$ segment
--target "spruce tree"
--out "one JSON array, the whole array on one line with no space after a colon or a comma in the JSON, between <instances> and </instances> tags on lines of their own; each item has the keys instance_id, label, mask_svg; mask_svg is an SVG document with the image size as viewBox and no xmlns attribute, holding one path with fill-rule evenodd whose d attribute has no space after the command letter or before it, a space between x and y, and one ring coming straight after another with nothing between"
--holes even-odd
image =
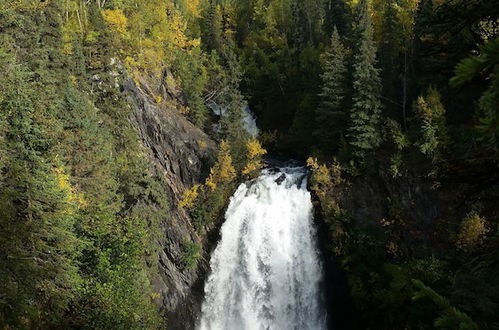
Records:
<instances>
[{"instance_id":1,"label":"spruce tree","mask_svg":"<svg viewBox=\"0 0 499 330\"><path fill-rule=\"evenodd\" d=\"M340 36L336 28L334 28L329 49L322 55L322 62L323 74L321 75L322 83L322 87L319 96L321 101L316 112L316 127L314 133L319 149L327 154L331 153L338 145L340 139L344 132L345 122L345 117L344 102L346 91L346 83L347 67L345 61L347 51L341 41Z\"/></svg>"},{"instance_id":2,"label":"spruce tree","mask_svg":"<svg viewBox=\"0 0 499 330\"><path fill-rule=\"evenodd\" d=\"M75 221L74 190L68 179L66 168L61 163L57 151L57 137L51 132L60 132L61 125L56 119L54 109L45 107L44 100L51 99L55 95L41 96L45 91L35 79L42 79L43 84L47 81L43 76L35 74L11 54L4 53L0 47L0 82L4 87L0 93L0 116L5 124L0 153L3 148L2 161L3 165L0 186L0 269L0 323L7 328L54 328L73 297L80 281L76 261L79 242L73 231Z\"/></svg>"},{"instance_id":3,"label":"spruce tree","mask_svg":"<svg viewBox=\"0 0 499 330\"><path fill-rule=\"evenodd\" d=\"M376 47L373 38L374 30L372 22L368 12L368 4L367 0L361 0L358 5L358 22L356 28L357 45L354 59L353 86L353 91L352 106L350 116L350 125L348 131L349 144L351 145L354 157L362 161L365 159L366 155L378 146L380 142L380 135L379 128L381 108L380 95L381 91L380 70L375 67L376 63Z\"/></svg>"},{"instance_id":4,"label":"spruce tree","mask_svg":"<svg viewBox=\"0 0 499 330\"><path fill-rule=\"evenodd\" d=\"M220 121L221 126L220 137L227 140L231 146L231 150L235 165L240 170L242 166L245 152L245 146L246 142L249 137L243 125L243 114L242 109L244 102L244 98L239 89L243 74L238 55L236 53L237 46L231 34L224 30L217 28L212 32L217 35L218 47L214 49L222 71L220 77L221 93L213 100L224 109L225 113ZM213 25L223 26L222 15L214 15Z\"/></svg>"},{"instance_id":5,"label":"spruce tree","mask_svg":"<svg viewBox=\"0 0 499 330\"><path fill-rule=\"evenodd\" d=\"M249 136L243 125L243 114L242 109L244 102L243 97L239 89L242 74L238 59L233 49L235 47L230 40L224 47L223 57L225 61L226 75L225 79L226 91L221 98L221 103L225 109L225 114L221 121L221 137L228 140L231 146L232 155L236 166L239 170L242 165L245 152L245 145Z\"/></svg>"},{"instance_id":6,"label":"spruce tree","mask_svg":"<svg viewBox=\"0 0 499 330\"><path fill-rule=\"evenodd\" d=\"M204 21L203 38L203 43L208 50L219 50L222 44L222 19L220 10L218 4L216 0L210 0L206 15Z\"/></svg>"}]
</instances>

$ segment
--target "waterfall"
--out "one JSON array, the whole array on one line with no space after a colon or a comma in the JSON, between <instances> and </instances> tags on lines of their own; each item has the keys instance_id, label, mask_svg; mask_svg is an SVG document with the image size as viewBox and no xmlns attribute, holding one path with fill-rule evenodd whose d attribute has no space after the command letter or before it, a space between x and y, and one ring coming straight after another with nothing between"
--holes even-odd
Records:
<instances>
[{"instance_id":1,"label":"waterfall","mask_svg":"<svg viewBox=\"0 0 499 330\"><path fill-rule=\"evenodd\" d=\"M326 313L321 300L320 285L322 278L322 271L315 240L315 230L313 226L311 197L306 188L307 174L305 168L283 168L278 171L264 170L261 176L255 180L240 185L232 197L225 216L226 220L221 229L221 239L211 257L211 273L205 285L205 298L198 330L303 330L326 329Z\"/></svg>"},{"instance_id":2,"label":"waterfall","mask_svg":"<svg viewBox=\"0 0 499 330\"><path fill-rule=\"evenodd\" d=\"M250 108L248 104L244 104L243 109L242 107L243 115L243 126L250 135L250 136L255 137L259 134L259 130L256 123L256 118L254 114Z\"/></svg>"},{"instance_id":3,"label":"waterfall","mask_svg":"<svg viewBox=\"0 0 499 330\"><path fill-rule=\"evenodd\" d=\"M250 108L248 104L244 102L241 108L242 119L242 123L243 127L251 137L255 137L259 134L259 130L256 123L256 119L255 115ZM212 110L214 114L220 117L224 117L226 114L226 108L217 103L213 101L208 104L208 107ZM215 123L215 131L219 131L219 125Z\"/></svg>"}]
</instances>

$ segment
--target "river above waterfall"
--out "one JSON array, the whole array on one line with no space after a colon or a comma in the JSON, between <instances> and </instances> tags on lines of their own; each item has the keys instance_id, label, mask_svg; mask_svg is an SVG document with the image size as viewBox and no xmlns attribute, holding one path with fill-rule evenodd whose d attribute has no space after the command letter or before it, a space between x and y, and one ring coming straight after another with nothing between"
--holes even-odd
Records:
<instances>
[{"instance_id":1,"label":"river above waterfall","mask_svg":"<svg viewBox=\"0 0 499 330\"><path fill-rule=\"evenodd\" d=\"M316 234L313 222L313 210L310 193L306 190L307 172L304 167L286 167L276 170L264 170L259 178L240 185L231 199L221 231L221 238L211 257L211 272L205 285L205 298L198 326L199 330L259 330L326 329L326 312L320 290L323 273L316 241Z\"/></svg>"}]
</instances>

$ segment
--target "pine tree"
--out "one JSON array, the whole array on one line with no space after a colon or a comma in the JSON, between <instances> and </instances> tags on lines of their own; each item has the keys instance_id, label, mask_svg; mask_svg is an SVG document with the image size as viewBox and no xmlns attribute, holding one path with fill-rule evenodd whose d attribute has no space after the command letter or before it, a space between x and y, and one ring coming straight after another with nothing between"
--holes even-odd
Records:
<instances>
[{"instance_id":1,"label":"pine tree","mask_svg":"<svg viewBox=\"0 0 499 330\"><path fill-rule=\"evenodd\" d=\"M220 98L221 103L225 105L227 112L222 121L222 132L223 138L227 138L232 143L244 130L242 124L242 113L241 109L243 105L243 97L239 89L242 76L242 72L239 61L234 49L236 44L231 40L227 40L224 45L221 54L221 60L223 63L225 74L224 76L225 92Z\"/></svg>"},{"instance_id":2,"label":"pine tree","mask_svg":"<svg viewBox=\"0 0 499 330\"><path fill-rule=\"evenodd\" d=\"M323 74L322 75L322 89L319 95L321 101L317 110L315 119L316 128L314 132L318 145L319 149L327 154L331 153L333 148L337 147L340 139L344 132L345 122L345 117L344 102L346 91L346 81L347 67L345 62L347 50L342 43L340 37L336 28L334 28L329 49L323 54L322 59Z\"/></svg>"},{"instance_id":3,"label":"pine tree","mask_svg":"<svg viewBox=\"0 0 499 330\"><path fill-rule=\"evenodd\" d=\"M379 128L381 108L380 95L381 91L380 70L375 67L376 63L376 47L373 39L374 29L368 10L368 4L367 0L361 0L358 5L358 23L356 27L357 47L354 59L353 86L353 103L350 115L350 126L348 132L349 143L352 148L352 152L355 157L363 161L367 154L376 148L380 142L380 135Z\"/></svg>"},{"instance_id":4,"label":"pine tree","mask_svg":"<svg viewBox=\"0 0 499 330\"><path fill-rule=\"evenodd\" d=\"M230 143L232 154L236 168L240 170L243 165L246 142L249 136L243 125L243 115L242 110L244 103L244 98L239 88L243 74L239 59L236 53L236 46L235 42L230 34L224 32L222 42L218 51L220 62L223 68L222 81L223 91L215 101L225 109L225 114L221 120L221 138L226 140Z\"/></svg>"},{"instance_id":5,"label":"pine tree","mask_svg":"<svg viewBox=\"0 0 499 330\"><path fill-rule=\"evenodd\" d=\"M203 93L207 86L208 78L208 70L202 58L206 55L202 52L200 47L197 47L188 53L177 57L174 65L176 74L181 77L180 82L183 91L184 91L188 107L188 119L199 128L204 129L209 117L208 110L204 102Z\"/></svg>"},{"instance_id":6,"label":"pine tree","mask_svg":"<svg viewBox=\"0 0 499 330\"><path fill-rule=\"evenodd\" d=\"M211 0L208 7L205 22L205 33L203 36L203 41L207 49L212 52L211 61L211 73L216 80L207 83L217 90L217 96L210 100L219 105L225 112L221 119L220 126L220 138L225 139L230 143L232 152L235 162L239 164L244 154L245 143L248 136L243 126L242 115L243 97L239 89L242 77L242 71L236 51L236 45L229 27L224 25L224 17L227 16L222 5L219 5L217 0Z\"/></svg>"},{"instance_id":7,"label":"pine tree","mask_svg":"<svg viewBox=\"0 0 499 330\"><path fill-rule=\"evenodd\" d=\"M243 125L243 115L242 110L243 102L243 98L240 92L237 88L232 88L228 91L226 107L226 112L221 121L221 127L222 129L221 134L222 138L228 140L230 144L235 166L239 170L242 168L245 154L245 146L248 139L249 135Z\"/></svg>"},{"instance_id":8,"label":"pine tree","mask_svg":"<svg viewBox=\"0 0 499 330\"><path fill-rule=\"evenodd\" d=\"M76 259L79 242L73 231L76 210L72 186L69 182L65 169L57 155L57 137L51 132L60 132L61 125L56 119L53 107L46 107L43 101L55 95L41 96L46 91L40 88L48 80L31 72L13 56L3 53L0 47L0 70L3 74L0 78L0 82L4 88L0 94L0 116L6 124L2 148L6 149L0 184L0 264L0 324L9 328L52 328L61 317L78 288L79 276L77 272ZM34 81L35 77L42 79L41 83Z\"/></svg>"},{"instance_id":9,"label":"pine tree","mask_svg":"<svg viewBox=\"0 0 499 330\"><path fill-rule=\"evenodd\" d=\"M203 43L208 50L219 50L222 44L222 19L220 9L218 5L218 1L214 0L210 0L210 1L204 21L203 38Z\"/></svg>"}]
</instances>

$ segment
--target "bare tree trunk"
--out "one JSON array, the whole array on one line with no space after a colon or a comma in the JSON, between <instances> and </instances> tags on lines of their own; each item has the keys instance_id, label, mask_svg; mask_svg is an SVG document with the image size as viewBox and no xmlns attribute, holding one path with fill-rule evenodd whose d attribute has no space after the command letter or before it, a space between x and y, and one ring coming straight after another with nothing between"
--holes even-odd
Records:
<instances>
[{"instance_id":1,"label":"bare tree trunk","mask_svg":"<svg viewBox=\"0 0 499 330\"><path fill-rule=\"evenodd\" d=\"M79 10L78 8L76 12L79 25L80 29L83 30L81 17L80 16Z\"/></svg>"},{"instance_id":2,"label":"bare tree trunk","mask_svg":"<svg viewBox=\"0 0 499 330\"><path fill-rule=\"evenodd\" d=\"M403 100L402 104L403 116L403 121L404 129L407 130L407 123L406 119L407 113L407 73L407 65L408 67L407 60L407 51L405 51L404 54L404 64L403 83Z\"/></svg>"}]
</instances>

